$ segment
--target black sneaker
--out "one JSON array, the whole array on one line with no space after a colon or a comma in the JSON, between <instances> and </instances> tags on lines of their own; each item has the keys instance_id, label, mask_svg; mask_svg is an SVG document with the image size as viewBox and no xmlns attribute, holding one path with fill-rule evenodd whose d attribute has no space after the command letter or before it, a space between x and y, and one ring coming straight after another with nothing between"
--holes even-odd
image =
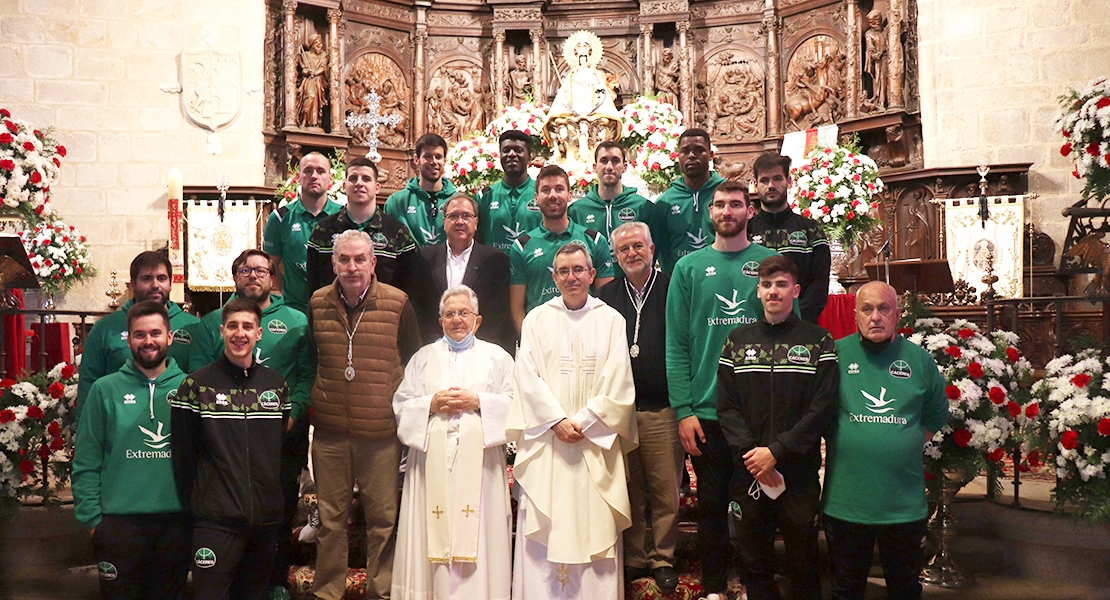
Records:
<instances>
[{"instance_id":1,"label":"black sneaker","mask_svg":"<svg viewBox=\"0 0 1110 600\"><path fill-rule=\"evenodd\" d=\"M668 595L674 592L677 587L679 581L678 576L674 568L670 566L663 566L653 569L652 575L657 585L663 593Z\"/></svg>"}]
</instances>

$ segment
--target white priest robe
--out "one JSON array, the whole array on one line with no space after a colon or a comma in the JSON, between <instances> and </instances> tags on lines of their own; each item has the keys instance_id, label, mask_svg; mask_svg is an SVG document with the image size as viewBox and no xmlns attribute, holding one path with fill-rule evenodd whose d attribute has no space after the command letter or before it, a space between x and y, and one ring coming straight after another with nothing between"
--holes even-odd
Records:
<instances>
[{"instance_id":1,"label":"white priest robe","mask_svg":"<svg viewBox=\"0 0 1110 600\"><path fill-rule=\"evenodd\" d=\"M393 600L489 599L504 600L511 596L511 518L505 452L507 418L511 410L513 358L499 346L478 340L467 350L453 352L442 339L423 347L409 360L403 380L393 398L399 438L409 451L401 501L391 593ZM433 394L453 386L478 392L481 411L450 416L429 413Z\"/></svg>"},{"instance_id":2,"label":"white priest robe","mask_svg":"<svg viewBox=\"0 0 1110 600\"><path fill-rule=\"evenodd\" d=\"M634 389L623 316L593 296L581 310L568 310L560 296L534 309L525 317L515 373L515 390L511 430L520 432L514 470L519 496L513 590L513 600L565 598L613 600L624 597L620 556L621 534L631 523L624 454L635 447ZM568 417L580 425L585 439L572 444L560 441L550 427Z\"/></svg>"}]
</instances>

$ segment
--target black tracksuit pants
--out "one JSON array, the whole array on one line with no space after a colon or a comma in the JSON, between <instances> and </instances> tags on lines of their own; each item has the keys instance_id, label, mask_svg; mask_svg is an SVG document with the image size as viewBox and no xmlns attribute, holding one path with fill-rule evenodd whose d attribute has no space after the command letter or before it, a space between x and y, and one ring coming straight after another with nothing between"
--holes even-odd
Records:
<instances>
[{"instance_id":1,"label":"black tracksuit pants","mask_svg":"<svg viewBox=\"0 0 1110 600\"><path fill-rule=\"evenodd\" d=\"M144 600L152 598L175 600L183 598L190 564L190 539L192 532L192 523L186 512L169 514L105 515L93 534L92 541L99 571L101 597L106 600Z\"/></svg>"},{"instance_id":2,"label":"black tracksuit pants","mask_svg":"<svg viewBox=\"0 0 1110 600\"><path fill-rule=\"evenodd\" d=\"M195 600L263 600L269 590L281 524L276 524L248 527L198 520L194 526L192 565L194 596Z\"/></svg>"}]
</instances>

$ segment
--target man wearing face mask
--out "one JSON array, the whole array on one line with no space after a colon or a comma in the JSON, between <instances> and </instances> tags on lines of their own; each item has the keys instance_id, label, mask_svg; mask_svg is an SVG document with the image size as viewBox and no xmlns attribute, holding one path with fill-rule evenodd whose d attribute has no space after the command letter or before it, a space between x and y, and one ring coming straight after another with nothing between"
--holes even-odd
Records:
<instances>
[{"instance_id":1,"label":"man wearing face mask","mask_svg":"<svg viewBox=\"0 0 1110 600\"><path fill-rule=\"evenodd\" d=\"M475 338L475 332L482 323L477 296L469 287L460 284L445 291L439 303L444 338L420 349L406 365L404 380L392 399L399 439L409 450L398 528L391 597L397 600L435 597L508 599L511 578L510 511L505 455L506 425L513 394L513 358L498 346Z\"/></svg>"}]
</instances>

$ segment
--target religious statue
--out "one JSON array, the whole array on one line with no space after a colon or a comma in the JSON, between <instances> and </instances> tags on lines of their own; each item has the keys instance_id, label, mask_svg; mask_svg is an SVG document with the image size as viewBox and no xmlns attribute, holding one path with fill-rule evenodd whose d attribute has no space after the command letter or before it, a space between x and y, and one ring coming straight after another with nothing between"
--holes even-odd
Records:
<instances>
[{"instance_id":1,"label":"religious statue","mask_svg":"<svg viewBox=\"0 0 1110 600\"><path fill-rule=\"evenodd\" d=\"M661 53L661 60L656 66L654 81L657 101L670 104L676 108L679 104L679 80L680 76L678 61L674 60L673 51L669 48L664 48Z\"/></svg>"},{"instance_id":2,"label":"religious statue","mask_svg":"<svg viewBox=\"0 0 1110 600\"><path fill-rule=\"evenodd\" d=\"M308 40L307 49L302 49L297 60L302 77L298 89L300 110L298 117L298 124L300 128L322 131L321 124L323 109L328 103L327 94L327 55L324 49L323 40L319 34L315 34Z\"/></svg>"},{"instance_id":3,"label":"religious statue","mask_svg":"<svg viewBox=\"0 0 1110 600\"><path fill-rule=\"evenodd\" d=\"M470 73L464 68L457 67L448 70L448 79L452 85L450 97L446 99L446 104L450 118L454 119L455 123L454 133L459 137L452 141L460 141L467 132L477 130L482 127L483 114L481 96L476 90Z\"/></svg>"},{"instance_id":4,"label":"religious statue","mask_svg":"<svg viewBox=\"0 0 1110 600\"><path fill-rule=\"evenodd\" d=\"M865 103L869 110L880 110L886 107L887 101L886 85L888 64L887 47L886 37L884 29L885 24L883 15L878 9L870 11L867 16L869 27L864 34L865 49L864 64L864 71L871 77L872 89L870 97Z\"/></svg>"},{"instance_id":5,"label":"religious statue","mask_svg":"<svg viewBox=\"0 0 1110 600\"><path fill-rule=\"evenodd\" d=\"M784 111L791 124L801 129L833 122L841 116L841 93L844 86L843 71L846 58L836 42L825 36L816 36L803 44L796 53L789 66Z\"/></svg>"},{"instance_id":6,"label":"religious statue","mask_svg":"<svg viewBox=\"0 0 1110 600\"><path fill-rule=\"evenodd\" d=\"M515 64L515 68L509 72L508 80L510 85L508 92L508 106L516 106L526 101L533 95L532 84L532 76L531 72L527 67L527 58L522 54L516 58Z\"/></svg>"},{"instance_id":7,"label":"religious statue","mask_svg":"<svg viewBox=\"0 0 1110 600\"><path fill-rule=\"evenodd\" d=\"M615 80L597 68L603 54L600 37L590 32L581 30L571 35L563 44L563 56L570 68L568 74L563 78L544 125L545 136L557 156L576 156L580 162L592 162L592 149L600 140L618 140L621 134L621 119L614 103L616 96L614 89Z\"/></svg>"},{"instance_id":8,"label":"religious statue","mask_svg":"<svg viewBox=\"0 0 1110 600\"><path fill-rule=\"evenodd\" d=\"M377 91L380 97L379 109L383 115L397 114L403 117L406 113L404 99L397 91L392 79L385 78ZM382 131L379 135L384 145L396 148L404 147L406 129L404 119L395 125L381 125Z\"/></svg>"}]
</instances>

